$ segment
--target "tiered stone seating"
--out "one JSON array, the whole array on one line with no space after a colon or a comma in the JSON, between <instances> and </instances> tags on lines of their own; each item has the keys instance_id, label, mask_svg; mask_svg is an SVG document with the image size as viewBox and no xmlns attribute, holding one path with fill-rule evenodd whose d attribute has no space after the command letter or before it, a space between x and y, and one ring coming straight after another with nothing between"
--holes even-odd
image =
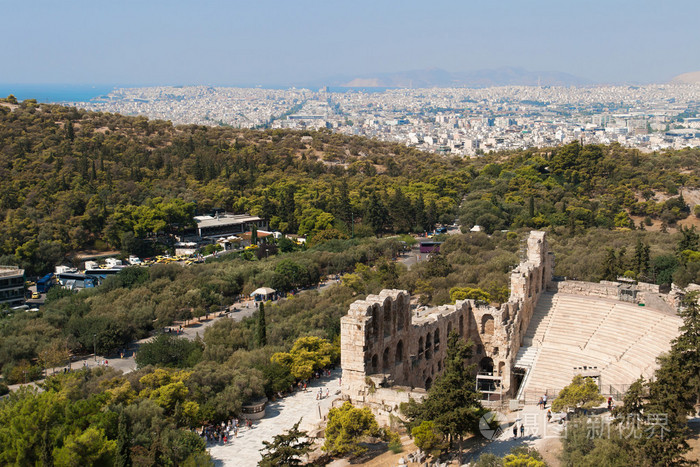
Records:
<instances>
[{"instance_id":1,"label":"tiered stone seating","mask_svg":"<svg viewBox=\"0 0 700 467\"><path fill-rule=\"evenodd\" d=\"M555 295L551 293L542 293L535 308L524 339L524 344L527 345L539 346L544 339L544 335L548 327L553 314L553 310L556 305L554 298Z\"/></svg>"},{"instance_id":2,"label":"tiered stone seating","mask_svg":"<svg viewBox=\"0 0 700 467\"><path fill-rule=\"evenodd\" d=\"M555 392L569 384L573 376L579 372L576 368L583 367L600 372L600 382L602 386L632 384L641 374L648 379L656 368L656 356L669 350L671 340L678 335L681 322L679 317L644 307L608 299L560 294L543 294L535 310L526 335L532 345L540 347L531 366L523 391L531 394L544 391ZM522 347L519 356L531 355L527 345Z\"/></svg>"},{"instance_id":3,"label":"tiered stone seating","mask_svg":"<svg viewBox=\"0 0 700 467\"><path fill-rule=\"evenodd\" d=\"M545 341L554 343L558 343L583 348L595 331L611 312L613 304L606 300L590 299L586 301L585 313L581 313L581 306L580 297L568 295L562 295L558 299L555 312Z\"/></svg>"}]
</instances>

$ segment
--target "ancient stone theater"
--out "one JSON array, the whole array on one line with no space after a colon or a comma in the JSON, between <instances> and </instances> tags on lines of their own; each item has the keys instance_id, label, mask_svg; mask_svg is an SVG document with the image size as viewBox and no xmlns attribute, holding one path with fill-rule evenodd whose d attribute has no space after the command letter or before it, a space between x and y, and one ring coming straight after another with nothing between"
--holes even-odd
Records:
<instances>
[{"instance_id":1,"label":"ancient stone theater","mask_svg":"<svg viewBox=\"0 0 700 467\"><path fill-rule=\"evenodd\" d=\"M656 356L669 348L681 323L674 309L679 297L660 293L658 286L630 281L592 283L553 279L554 255L549 250L545 232L533 231L528 235L525 259L511 272L509 300L498 308L475 300L458 301L454 304L428 308L417 306L405 290L386 290L353 303L341 321L342 394L344 399L372 407L380 415L390 412L409 397L420 398L443 369L448 335L454 331L474 344L472 362L477 364L477 387L487 403L500 403L508 399L528 399L546 392L553 395L570 382L575 373L595 378L603 393L618 395L639 376L653 374Z\"/></svg>"}]
</instances>

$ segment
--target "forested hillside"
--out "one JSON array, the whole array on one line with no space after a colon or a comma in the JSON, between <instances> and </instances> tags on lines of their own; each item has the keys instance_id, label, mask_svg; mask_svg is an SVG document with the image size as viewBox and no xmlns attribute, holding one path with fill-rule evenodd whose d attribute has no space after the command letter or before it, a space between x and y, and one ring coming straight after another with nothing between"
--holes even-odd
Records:
<instances>
[{"instance_id":1,"label":"forested hillside","mask_svg":"<svg viewBox=\"0 0 700 467\"><path fill-rule=\"evenodd\" d=\"M88 248L114 248L137 253L144 250L143 239L191 225L194 213L207 213L215 207L235 212L246 212L268 218L271 228L284 232L310 236L332 228L350 234L354 219L356 234L362 235L429 230L437 221L452 222L469 178L464 162L426 154L401 146L359 138L350 138L325 132L309 133L275 131L261 132L197 126L175 127L167 122L99 113L89 113L72 108L23 101L21 105L0 104L0 238L0 263L19 263L35 274L48 270L67 253Z\"/></svg>"},{"instance_id":2,"label":"forested hillside","mask_svg":"<svg viewBox=\"0 0 700 467\"><path fill-rule=\"evenodd\" d=\"M286 233L333 238L354 232L357 236L430 230L437 222L452 223L462 202L461 218L464 226L481 225L488 231L526 227L566 226L572 231L593 227L631 227L631 215L651 225L655 220L670 228L690 212L678 189L698 186L698 150L646 155L617 146L584 146L574 143L564 147L493 155L472 161L424 153L399 145L323 132L255 131L216 127L174 126L168 122L101 113L91 113L67 107L6 99L0 106L0 263L22 265L30 275L48 271L70 253L85 249L120 249L124 253L148 254L167 247L167 235L192 224L192 216L217 208L260 215L270 220L270 227Z\"/></svg>"}]
</instances>

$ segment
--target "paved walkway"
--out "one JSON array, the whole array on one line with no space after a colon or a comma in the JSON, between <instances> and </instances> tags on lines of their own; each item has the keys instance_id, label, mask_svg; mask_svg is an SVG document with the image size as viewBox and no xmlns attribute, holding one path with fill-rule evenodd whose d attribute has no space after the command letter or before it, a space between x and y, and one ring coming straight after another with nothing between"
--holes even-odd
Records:
<instances>
[{"instance_id":1,"label":"paved walkway","mask_svg":"<svg viewBox=\"0 0 700 467\"><path fill-rule=\"evenodd\" d=\"M339 369L332 372L332 376L313 381L309 386L307 392L299 391L273 403L268 404L266 411L266 417L256 422L250 430L241 430L238 437L231 440L225 445L221 444L211 445L208 449L217 467L241 467L256 466L261 457L259 450L263 448L262 441L271 441L273 437L291 428L295 423L301 419L300 429L311 430L327 413L331 406L333 400L337 398L340 389L339 380L341 372ZM331 396L319 401L315 399L319 388L323 388L324 397L328 387Z\"/></svg>"},{"instance_id":2,"label":"paved walkway","mask_svg":"<svg viewBox=\"0 0 700 467\"><path fill-rule=\"evenodd\" d=\"M539 448L544 441L561 436L564 425L560 425L553 421L548 423L546 418L547 410L541 409L535 405L527 405L522 410L513 413L508 417L500 418L502 432L494 440L471 452L465 458L465 462L475 462L482 454L489 453L502 457L510 453L513 447L524 445L531 447ZM518 428L517 437L513 435L513 427L514 423ZM524 437L520 433L521 424L525 426Z\"/></svg>"}]
</instances>

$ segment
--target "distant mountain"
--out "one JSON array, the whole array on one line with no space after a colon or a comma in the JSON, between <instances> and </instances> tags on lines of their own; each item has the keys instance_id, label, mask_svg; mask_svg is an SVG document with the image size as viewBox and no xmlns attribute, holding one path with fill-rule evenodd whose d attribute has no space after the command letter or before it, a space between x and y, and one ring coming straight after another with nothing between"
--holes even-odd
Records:
<instances>
[{"instance_id":1,"label":"distant mountain","mask_svg":"<svg viewBox=\"0 0 700 467\"><path fill-rule=\"evenodd\" d=\"M700 70L695 72L690 72L681 74L673 78L671 81L672 84L700 84Z\"/></svg>"},{"instance_id":2,"label":"distant mountain","mask_svg":"<svg viewBox=\"0 0 700 467\"><path fill-rule=\"evenodd\" d=\"M568 73L547 71L529 71L521 68L503 67L503 68L479 70L467 72L450 72L440 69L417 70L400 72L372 74L356 76L341 76L330 78L321 84L335 87L372 87L405 88L450 87L482 87L516 85L530 85L575 86L595 84L591 81Z\"/></svg>"}]
</instances>

